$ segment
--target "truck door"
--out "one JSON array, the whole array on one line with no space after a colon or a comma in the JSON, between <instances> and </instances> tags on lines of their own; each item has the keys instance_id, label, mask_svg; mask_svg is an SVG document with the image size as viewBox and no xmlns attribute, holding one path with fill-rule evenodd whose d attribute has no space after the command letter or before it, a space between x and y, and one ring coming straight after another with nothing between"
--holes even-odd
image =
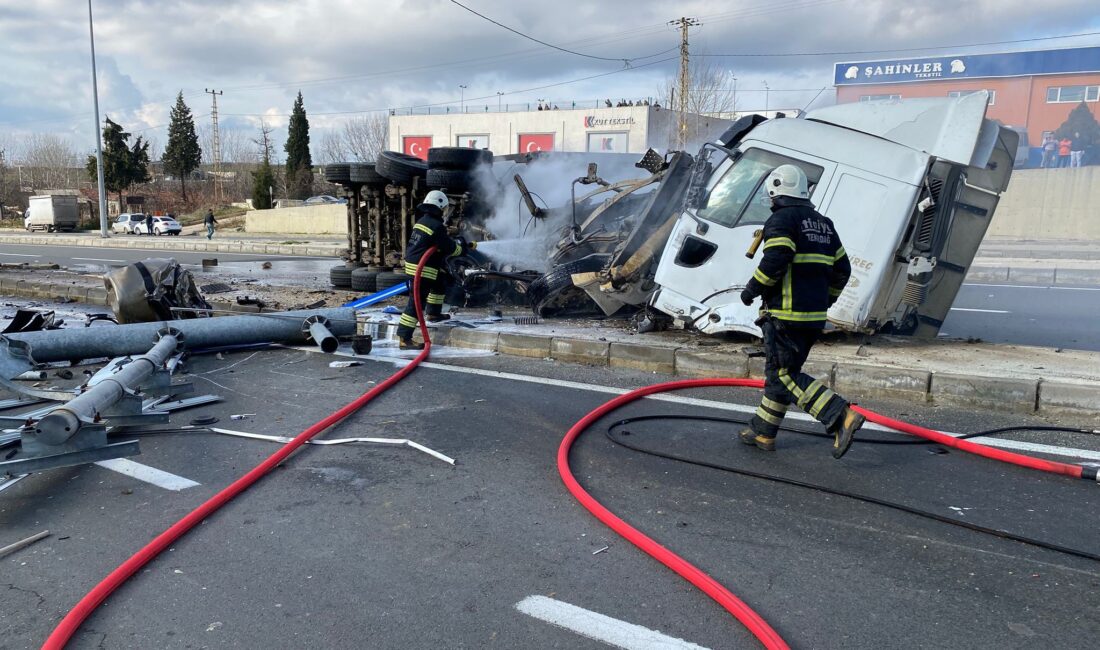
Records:
<instances>
[{"instance_id":1,"label":"truck door","mask_svg":"<svg viewBox=\"0 0 1100 650\"><path fill-rule=\"evenodd\" d=\"M771 202L763 186L764 179L776 166L793 163L804 170L810 183L811 200L820 201L819 186L825 189L835 167L834 163L768 144L767 149L751 142L736 161L728 159L718 166L707 186L706 206L693 211L689 209L680 216L664 252L655 277L660 288L652 304L661 311L680 318L702 332L713 333L729 330L760 334L754 322L758 317L758 303L746 308L740 301L739 294L753 273L761 254L757 253L756 259L747 259L745 254L758 230L771 214Z\"/></svg>"}]
</instances>

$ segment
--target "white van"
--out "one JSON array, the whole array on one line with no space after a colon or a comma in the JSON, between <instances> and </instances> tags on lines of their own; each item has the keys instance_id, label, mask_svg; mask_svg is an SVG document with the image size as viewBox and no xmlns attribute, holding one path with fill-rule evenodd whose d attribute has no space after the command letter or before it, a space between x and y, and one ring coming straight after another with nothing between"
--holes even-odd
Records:
<instances>
[{"instance_id":1,"label":"white van","mask_svg":"<svg viewBox=\"0 0 1100 650\"><path fill-rule=\"evenodd\" d=\"M27 231L41 230L47 232L75 230L79 224L79 210L76 196L32 196L29 200L29 206L24 217L24 226Z\"/></svg>"},{"instance_id":2,"label":"white van","mask_svg":"<svg viewBox=\"0 0 1100 650\"><path fill-rule=\"evenodd\" d=\"M657 286L648 306L672 318L673 325L712 334L731 331L758 335L759 304L744 306L738 296L761 258L746 256L757 232L770 215L770 202L761 184L772 168L784 163L796 164L808 174L813 205L833 221L852 264L852 278L828 316L833 327L867 333L879 331L935 337L957 294L1011 174L1019 140L1018 132L985 119L988 97L985 91L954 99L914 99L839 105L814 111L799 119L748 120L720 143L706 145L696 165L688 197L666 244L654 277Z\"/></svg>"}]
</instances>

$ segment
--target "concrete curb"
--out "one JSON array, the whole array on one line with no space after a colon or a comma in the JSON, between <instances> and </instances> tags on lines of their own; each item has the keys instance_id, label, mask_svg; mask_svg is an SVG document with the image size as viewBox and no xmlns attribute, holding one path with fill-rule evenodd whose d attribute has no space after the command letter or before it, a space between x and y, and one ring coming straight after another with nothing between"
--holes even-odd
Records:
<instances>
[{"instance_id":1,"label":"concrete curb","mask_svg":"<svg viewBox=\"0 0 1100 650\"><path fill-rule=\"evenodd\" d=\"M1100 382L1094 383L1056 378L1037 380L948 373L934 373L925 370L868 364L811 360L805 366L806 371L850 398L883 397L916 402L1011 411L1015 413L1064 416L1091 426L1100 423ZM603 341L508 332L492 332L452 328L432 332L437 344L473 348L529 358L545 358L586 365L618 367L690 377L742 377L763 378L763 359L740 352L722 352L631 343L611 343Z\"/></svg>"},{"instance_id":2,"label":"concrete curb","mask_svg":"<svg viewBox=\"0 0 1100 650\"><path fill-rule=\"evenodd\" d=\"M1060 285L1078 285L1091 286L1100 285L1100 269L1083 269L1052 267L1034 268L1002 266L972 266L967 273L966 280L970 282L999 282L1041 286Z\"/></svg>"},{"instance_id":3,"label":"concrete curb","mask_svg":"<svg viewBox=\"0 0 1100 650\"><path fill-rule=\"evenodd\" d=\"M138 237L128 238L117 236L106 239L94 237L63 235L49 235L45 236L0 234L0 243L34 245L53 245L82 246L175 251L224 252L250 254L272 254L294 256L340 256L347 248L341 245L301 244L274 244L270 242L222 241L192 241L186 238L152 238L146 239Z\"/></svg>"}]
</instances>

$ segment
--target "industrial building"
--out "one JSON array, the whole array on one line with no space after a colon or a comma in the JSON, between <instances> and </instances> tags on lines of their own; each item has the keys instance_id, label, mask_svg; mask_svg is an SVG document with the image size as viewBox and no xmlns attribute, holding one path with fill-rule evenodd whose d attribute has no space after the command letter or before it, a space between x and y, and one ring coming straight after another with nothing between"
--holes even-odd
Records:
<instances>
[{"instance_id":1,"label":"industrial building","mask_svg":"<svg viewBox=\"0 0 1100 650\"><path fill-rule=\"evenodd\" d=\"M1071 110L1084 101L1095 116L1100 116L1100 46L1075 48L973 55L939 56L835 63L834 76L838 103L879 100L959 96L982 90L990 91L988 117L1025 131L1031 148L1040 147L1045 133L1053 132L1066 120Z\"/></svg>"},{"instance_id":2,"label":"industrial building","mask_svg":"<svg viewBox=\"0 0 1100 650\"><path fill-rule=\"evenodd\" d=\"M624 153L644 153L649 147L661 152L676 147L679 113L659 106L631 106L606 108L534 110L502 112L458 112L430 115L402 115L389 117L389 149L426 159L427 150L432 147L455 146L491 149L497 155L545 151ZM732 121L689 113L688 118L688 141L694 144L720 135Z\"/></svg>"}]
</instances>

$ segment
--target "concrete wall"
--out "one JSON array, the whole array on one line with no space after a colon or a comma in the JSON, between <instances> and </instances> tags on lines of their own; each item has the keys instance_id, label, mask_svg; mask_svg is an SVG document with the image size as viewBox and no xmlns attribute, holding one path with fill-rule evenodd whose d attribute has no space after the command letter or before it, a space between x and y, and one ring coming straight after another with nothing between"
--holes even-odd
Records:
<instances>
[{"instance_id":1,"label":"concrete wall","mask_svg":"<svg viewBox=\"0 0 1100 650\"><path fill-rule=\"evenodd\" d=\"M324 234L347 235L347 207L343 205L321 205L304 207L251 211L246 214L245 231L251 233Z\"/></svg>"},{"instance_id":2,"label":"concrete wall","mask_svg":"<svg viewBox=\"0 0 1100 650\"><path fill-rule=\"evenodd\" d=\"M1010 184L997 209L987 235L992 236L1031 239L1066 239L1100 241L1100 166L1054 169L1027 169L1014 171Z\"/></svg>"}]
</instances>

